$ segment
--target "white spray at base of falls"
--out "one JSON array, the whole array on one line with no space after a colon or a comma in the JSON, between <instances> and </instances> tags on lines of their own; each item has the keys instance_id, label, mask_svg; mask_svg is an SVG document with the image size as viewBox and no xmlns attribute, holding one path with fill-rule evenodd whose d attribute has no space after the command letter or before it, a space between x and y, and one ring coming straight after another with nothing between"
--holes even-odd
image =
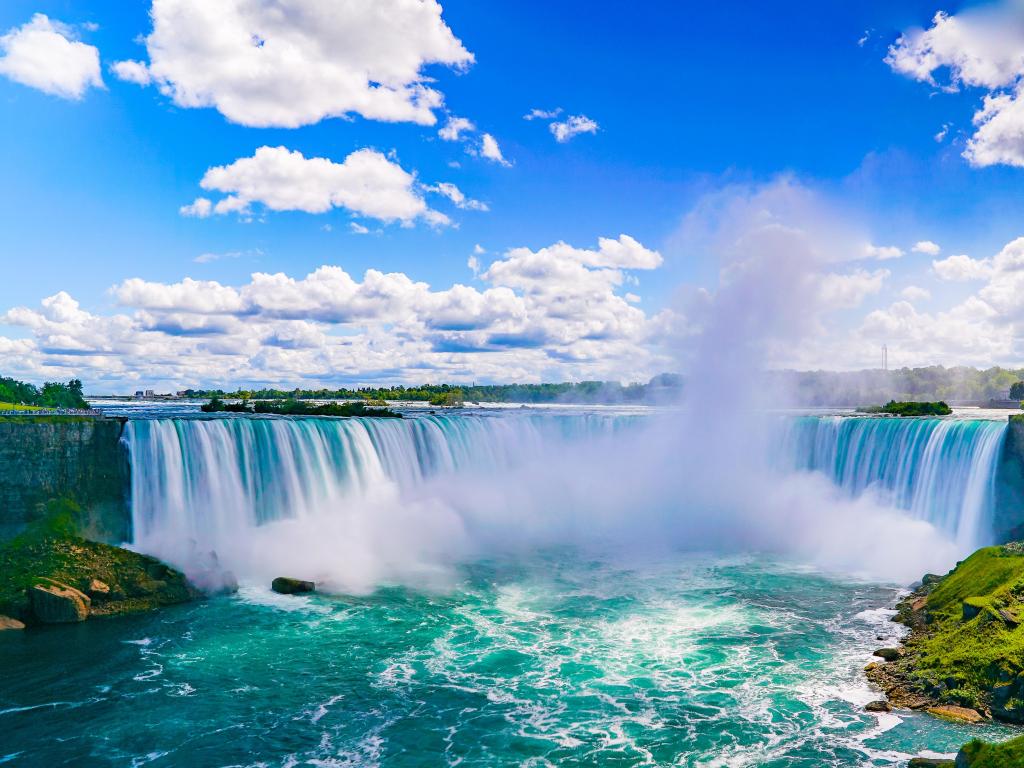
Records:
<instances>
[{"instance_id":1,"label":"white spray at base of falls","mask_svg":"<svg viewBox=\"0 0 1024 768\"><path fill-rule=\"evenodd\" d=\"M725 552L772 551L827 567L907 581L929 568L941 568L985 538L985 510L1004 424L967 421L872 419L786 419L783 431L754 422L741 442L749 450L774 454L784 473L739 456L732 464L717 459L733 441L721 447L675 432L676 422L661 411L648 418L606 415L439 415L398 420L237 418L130 421L125 434L131 452L134 546L184 568L205 586L216 586L226 571L261 582L282 574L312 578L337 591L366 592L385 582L440 589L450 583L456 563L488 554L567 544L643 555L662 548L708 549Z\"/></svg>"}]
</instances>

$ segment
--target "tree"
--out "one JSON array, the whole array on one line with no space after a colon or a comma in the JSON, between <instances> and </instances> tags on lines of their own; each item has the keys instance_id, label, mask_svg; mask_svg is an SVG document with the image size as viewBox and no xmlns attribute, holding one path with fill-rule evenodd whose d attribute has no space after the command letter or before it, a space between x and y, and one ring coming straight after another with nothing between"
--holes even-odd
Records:
<instances>
[{"instance_id":1,"label":"tree","mask_svg":"<svg viewBox=\"0 0 1024 768\"><path fill-rule=\"evenodd\" d=\"M1011 385L1009 392L1009 398L1012 400L1024 401L1024 381L1018 381Z\"/></svg>"}]
</instances>

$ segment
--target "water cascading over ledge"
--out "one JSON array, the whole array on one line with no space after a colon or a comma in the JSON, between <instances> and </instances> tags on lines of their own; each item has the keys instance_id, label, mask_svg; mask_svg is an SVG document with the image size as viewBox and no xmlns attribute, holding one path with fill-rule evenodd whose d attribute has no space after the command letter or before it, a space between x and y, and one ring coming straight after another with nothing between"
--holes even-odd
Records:
<instances>
[{"instance_id":1,"label":"water cascading over ledge","mask_svg":"<svg viewBox=\"0 0 1024 768\"><path fill-rule=\"evenodd\" d=\"M837 417L799 417L787 420L782 430L784 446L781 463L786 469L820 471L852 497L871 491L886 503L909 512L912 516L929 522L952 537L964 551L993 542L998 535L994 527L998 470L1007 422L963 419L879 418Z\"/></svg>"},{"instance_id":2,"label":"water cascading over ledge","mask_svg":"<svg viewBox=\"0 0 1024 768\"><path fill-rule=\"evenodd\" d=\"M407 505L407 493L429 482L461 483L466 475L479 478L550 457L555 464L569 442L587 442L638 429L649 418L671 427L670 415L660 412L650 417L603 414L481 414L464 412L394 420L289 418L162 419L130 421L124 431L131 458L132 518L135 547L184 567L215 552L237 563L267 555L267 523L280 523L274 528L302 527L350 541L368 531L374 535L416 526L420 515L432 512ZM980 420L831 417L782 418L771 442L774 465L782 472L819 471L851 497L873 493L882 503L934 524L964 551L995 540L1004 527L994 526L995 486L1006 484L1007 464L1002 452L1006 423Z\"/></svg>"},{"instance_id":3,"label":"water cascading over ledge","mask_svg":"<svg viewBox=\"0 0 1024 768\"><path fill-rule=\"evenodd\" d=\"M190 558L188 550L218 549L248 529L274 521L346 514L356 500L379 498L385 492L397 493L445 473L498 471L537 456L555 441L585 439L609 435L633 421L633 417L589 414L574 416L514 416L443 415L398 419L235 418L138 420L129 422L125 431L132 466L131 489L134 544L142 550L182 563Z\"/></svg>"}]
</instances>

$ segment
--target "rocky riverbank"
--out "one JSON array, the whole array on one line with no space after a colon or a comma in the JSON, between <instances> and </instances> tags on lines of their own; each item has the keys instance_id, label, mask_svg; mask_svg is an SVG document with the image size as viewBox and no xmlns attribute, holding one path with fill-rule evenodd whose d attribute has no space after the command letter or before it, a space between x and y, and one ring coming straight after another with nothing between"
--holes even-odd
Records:
<instances>
[{"instance_id":1,"label":"rocky riverbank","mask_svg":"<svg viewBox=\"0 0 1024 768\"><path fill-rule=\"evenodd\" d=\"M79 622L93 617L105 617L135 613L194 599L200 595L182 574L153 558L113 546L81 538L75 524L77 510L73 502L51 502L46 518L35 523L0 548L0 629L17 629L24 625Z\"/></svg>"},{"instance_id":2,"label":"rocky riverbank","mask_svg":"<svg viewBox=\"0 0 1024 768\"><path fill-rule=\"evenodd\" d=\"M869 679L885 692L889 707L922 709L940 717L974 723L991 718L1024 725L1024 585L1024 544L1013 543L980 549L945 576L926 575L920 587L899 603L896 619L911 629L899 648L878 650L881 660L867 665L866 672Z\"/></svg>"}]
</instances>

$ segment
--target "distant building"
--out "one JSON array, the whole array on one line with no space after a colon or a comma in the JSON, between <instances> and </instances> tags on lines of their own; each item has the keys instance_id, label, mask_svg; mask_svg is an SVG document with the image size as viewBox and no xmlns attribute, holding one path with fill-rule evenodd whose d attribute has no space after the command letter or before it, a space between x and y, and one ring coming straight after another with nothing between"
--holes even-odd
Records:
<instances>
[{"instance_id":1,"label":"distant building","mask_svg":"<svg viewBox=\"0 0 1024 768\"><path fill-rule=\"evenodd\" d=\"M144 398L145 394L142 390L137 390L134 395L134 399L136 399L140 400Z\"/></svg>"},{"instance_id":2,"label":"distant building","mask_svg":"<svg viewBox=\"0 0 1024 768\"><path fill-rule=\"evenodd\" d=\"M145 390L145 397L148 398L152 398L156 395L155 394L154 390L150 389L146 389L148 390Z\"/></svg>"}]
</instances>

